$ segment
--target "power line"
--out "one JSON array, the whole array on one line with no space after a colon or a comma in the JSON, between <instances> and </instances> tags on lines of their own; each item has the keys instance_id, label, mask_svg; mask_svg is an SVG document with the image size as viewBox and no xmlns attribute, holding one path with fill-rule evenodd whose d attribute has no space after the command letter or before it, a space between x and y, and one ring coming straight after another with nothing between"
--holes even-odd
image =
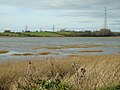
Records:
<instances>
[{"instance_id":1,"label":"power line","mask_svg":"<svg viewBox=\"0 0 120 90\"><path fill-rule=\"evenodd\" d=\"M55 30L55 26L53 24L53 33Z\"/></svg>"},{"instance_id":2,"label":"power line","mask_svg":"<svg viewBox=\"0 0 120 90\"><path fill-rule=\"evenodd\" d=\"M25 29L26 32L28 30L28 26L26 24Z\"/></svg>"},{"instance_id":3,"label":"power line","mask_svg":"<svg viewBox=\"0 0 120 90\"><path fill-rule=\"evenodd\" d=\"M107 29L108 28L107 23L107 7L105 7L104 14L104 28Z\"/></svg>"}]
</instances>

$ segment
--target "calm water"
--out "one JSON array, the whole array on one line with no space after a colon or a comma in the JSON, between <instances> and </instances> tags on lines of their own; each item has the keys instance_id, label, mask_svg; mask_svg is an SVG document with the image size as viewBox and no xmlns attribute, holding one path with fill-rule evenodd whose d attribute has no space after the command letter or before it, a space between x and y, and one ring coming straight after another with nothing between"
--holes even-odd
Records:
<instances>
[{"instance_id":1,"label":"calm water","mask_svg":"<svg viewBox=\"0 0 120 90\"><path fill-rule=\"evenodd\" d=\"M56 56L54 57L61 56L65 56L74 54L77 55L84 55L105 54L114 54L120 52L120 37L115 37L117 38L111 37L90 37L92 38L87 37L73 38L74 37L69 38L59 37L54 38L52 37L27 37L19 38L13 37L15 38L7 37L0 37L0 50L7 50L11 52L4 54L0 54L0 60L4 60L12 58L32 58L43 57ZM40 49L34 50L32 49L37 47L44 46L54 46L71 45L97 45L95 44L100 45L107 45L110 47L101 47L85 48L77 48L61 49L54 50L44 49ZM43 55L35 56L12 56L12 54L18 53L31 53L36 54L45 51L49 52L58 53L56 54ZM103 50L103 52L97 52L81 53L80 50Z\"/></svg>"}]
</instances>

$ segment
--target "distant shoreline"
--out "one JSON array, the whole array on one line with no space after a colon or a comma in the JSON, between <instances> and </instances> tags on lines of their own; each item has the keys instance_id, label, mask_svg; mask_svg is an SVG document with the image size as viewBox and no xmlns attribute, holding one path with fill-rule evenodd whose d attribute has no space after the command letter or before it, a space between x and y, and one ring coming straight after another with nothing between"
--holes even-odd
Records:
<instances>
[{"instance_id":1,"label":"distant shoreline","mask_svg":"<svg viewBox=\"0 0 120 90\"><path fill-rule=\"evenodd\" d=\"M100 38L98 37L104 37L102 38L107 37L105 38L109 37L118 38L116 37L120 38L120 36L86 36L74 37L69 37L71 36L67 37L61 36L63 37L55 36L42 36L42 37L40 36L36 37L32 37L35 38L44 38L44 37L47 38L54 38L52 37L57 38L82 38L80 37L89 38L87 37L92 38L96 37ZM24 36L16 36L18 37L14 36L0 36L0 38L23 38L27 38L31 36L27 36L27 37L26 36L22 37Z\"/></svg>"},{"instance_id":2,"label":"distant shoreline","mask_svg":"<svg viewBox=\"0 0 120 90\"><path fill-rule=\"evenodd\" d=\"M0 36L7 37L120 37L120 32L113 32L109 29L102 29L98 31L88 31L90 30L82 31L65 31L65 30L53 32L49 31L45 31L39 32L38 31L34 32L30 31L18 32L11 32L10 30L6 30L6 31L0 33Z\"/></svg>"}]
</instances>

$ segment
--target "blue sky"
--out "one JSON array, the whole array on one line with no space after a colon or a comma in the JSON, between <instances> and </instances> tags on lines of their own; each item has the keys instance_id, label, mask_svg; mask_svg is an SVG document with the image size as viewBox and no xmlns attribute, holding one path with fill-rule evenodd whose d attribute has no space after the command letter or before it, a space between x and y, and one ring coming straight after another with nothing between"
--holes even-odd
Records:
<instances>
[{"instance_id":1,"label":"blue sky","mask_svg":"<svg viewBox=\"0 0 120 90\"><path fill-rule=\"evenodd\" d=\"M79 30L77 29L84 30L98 30L103 27L104 13L104 9L105 5L107 7L108 17L108 27L113 31L120 31L120 0L0 0L0 30L3 31L6 29L10 29L13 31L20 31L24 30L26 24L27 26L28 24L28 29L33 30L33 31L38 30L41 28L43 28L43 30L52 30L52 26L54 23L56 30L58 30L64 28L74 29Z\"/></svg>"}]
</instances>

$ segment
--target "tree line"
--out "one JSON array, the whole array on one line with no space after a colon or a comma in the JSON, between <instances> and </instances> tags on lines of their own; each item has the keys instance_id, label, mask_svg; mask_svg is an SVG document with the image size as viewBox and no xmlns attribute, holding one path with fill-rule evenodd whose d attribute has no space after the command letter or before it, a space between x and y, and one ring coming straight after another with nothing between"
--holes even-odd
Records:
<instances>
[{"instance_id":1,"label":"tree line","mask_svg":"<svg viewBox=\"0 0 120 90\"><path fill-rule=\"evenodd\" d=\"M65 35L65 36L78 37L100 37L104 36L102 37L113 36L120 36L120 32L113 32L109 29L103 29L105 28L98 30L100 31L95 30L97 31L84 30L86 31L71 31L71 33ZM64 32L68 32L70 31L62 30L61 31L61 32L66 31Z\"/></svg>"}]
</instances>

